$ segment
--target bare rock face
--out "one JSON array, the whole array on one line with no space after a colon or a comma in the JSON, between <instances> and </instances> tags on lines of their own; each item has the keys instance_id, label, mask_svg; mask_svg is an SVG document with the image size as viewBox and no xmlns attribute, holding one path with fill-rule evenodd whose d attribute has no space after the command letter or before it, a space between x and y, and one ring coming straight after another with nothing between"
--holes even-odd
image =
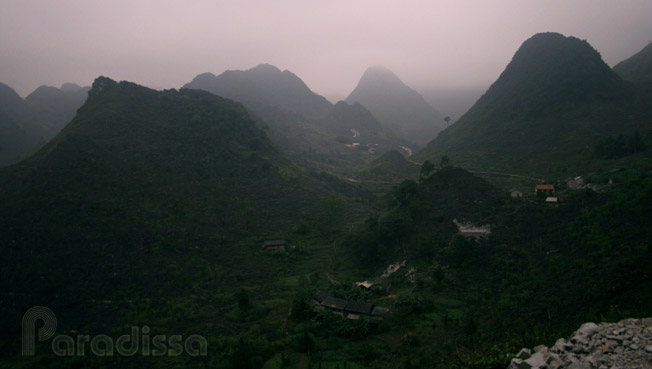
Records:
<instances>
[{"instance_id":1,"label":"bare rock face","mask_svg":"<svg viewBox=\"0 0 652 369\"><path fill-rule=\"evenodd\" d=\"M563 368L574 369L600 369L617 368L621 369L652 368L652 317L643 319L629 319L614 323L607 323L597 324L588 322L582 325L568 340L561 338L550 348L541 345L534 348L534 353L528 349L522 349L516 357L512 359L509 369L559 369Z\"/></svg>"}]
</instances>

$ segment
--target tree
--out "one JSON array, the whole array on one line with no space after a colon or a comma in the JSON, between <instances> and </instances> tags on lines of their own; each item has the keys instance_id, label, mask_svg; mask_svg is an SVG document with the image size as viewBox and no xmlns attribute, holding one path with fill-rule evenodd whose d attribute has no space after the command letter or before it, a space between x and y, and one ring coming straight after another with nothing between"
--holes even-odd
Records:
<instances>
[{"instance_id":1,"label":"tree","mask_svg":"<svg viewBox=\"0 0 652 369\"><path fill-rule=\"evenodd\" d=\"M420 176L422 179L426 178L431 175L433 171L434 173L435 168L434 164L428 160L426 160L422 165L421 167Z\"/></svg>"},{"instance_id":2,"label":"tree","mask_svg":"<svg viewBox=\"0 0 652 369\"><path fill-rule=\"evenodd\" d=\"M447 167L451 165L451 161L449 157L447 155L443 155L440 162L440 167Z\"/></svg>"},{"instance_id":3,"label":"tree","mask_svg":"<svg viewBox=\"0 0 652 369\"><path fill-rule=\"evenodd\" d=\"M447 126L451 120L450 116L446 116L444 119L444 121L446 122Z\"/></svg>"},{"instance_id":4,"label":"tree","mask_svg":"<svg viewBox=\"0 0 652 369\"><path fill-rule=\"evenodd\" d=\"M408 179L401 182L399 186L393 189L393 193L394 203L400 206L406 206L409 202L412 197L417 193L418 189L418 183L413 180Z\"/></svg>"}]
</instances>

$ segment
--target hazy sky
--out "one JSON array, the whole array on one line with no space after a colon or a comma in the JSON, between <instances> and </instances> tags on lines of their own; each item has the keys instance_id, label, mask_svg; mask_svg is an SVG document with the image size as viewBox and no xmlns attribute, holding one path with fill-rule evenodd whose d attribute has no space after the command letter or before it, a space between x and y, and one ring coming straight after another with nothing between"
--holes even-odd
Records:
<instances>
[{"instance_id":1,"label":"hazy sky","mask_svg":"<svg viewBox=\"0 0 652 369\"><path fill-rule=\"evenodd\" d=\"M228 69L248 69L260 63L269 63L294 72L314 91L330 98L346 96L354 87L365 69L372 65L385 65L415 89L430 88L486 88L498 77L522 42L537 32L554 31L588 40L611 66L641 50L652 38L652 0L484 0L472 1L404 0L400 1L366 0L241 0L235 1L213 0L0 0L0 81L11 86L23 97L42 84L59 86L66 81L88 86L100 74L118 80L127 80L155 88L178 88L201 72L220 73Z\"/></svg>"}]
</instances>

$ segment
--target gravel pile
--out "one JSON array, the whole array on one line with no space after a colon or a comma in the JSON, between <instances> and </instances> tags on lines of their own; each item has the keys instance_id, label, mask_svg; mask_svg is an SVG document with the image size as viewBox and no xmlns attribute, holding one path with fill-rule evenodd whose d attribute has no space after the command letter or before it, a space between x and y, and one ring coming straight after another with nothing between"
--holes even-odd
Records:
<instances>
[{"instance_id":1,"label":"gravel pile","mask_svg":"<svg viewBox=\"0 0 652 369\"><path fill-rule=\"evenodd\" d=\"M597 325L593 323L585 323L575 332L571 336L569 340L561 338L550 348L542 345L535 347L532 351L525 348L511 361L509 369L524 369L539 368L556 369L560 368L569 369L642 369L652 368L652 317L643 319L629 319L614 323L604 323Z\"/></svg>"}]
</instances>

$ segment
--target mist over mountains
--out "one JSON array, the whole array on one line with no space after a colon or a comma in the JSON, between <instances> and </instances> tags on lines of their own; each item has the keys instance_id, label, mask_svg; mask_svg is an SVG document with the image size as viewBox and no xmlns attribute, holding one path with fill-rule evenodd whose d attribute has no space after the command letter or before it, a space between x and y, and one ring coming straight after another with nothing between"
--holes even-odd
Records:
<instances>
[{"instance_id":1,"label":"mist over mountains","mask_svg":"<svg viewBox=\"0 0 652 369\"><path fill-rule=\"evenodd\" d=\"M0 166L16 163L32 154L56 135L75 115L77 110L85 102L89 87L83 87L73 84L65 84L60 88L41 86L23 99L10 87L0 83Z\"/></svg>"},{"instance_id":2,"label":"mist over mountains","mask_svg":"<svg viewBox=\"0 0 652 369\"><path fill-rule=\"evenodd\" d=\"M419 154L417 158L436 160L443 155L448 155L459 165L475 169L506 170L535 173L565 172L570 168L587 167L594 159L595 145L602 139L621 134L647 133L652 128L649 101L603 62L599 53L585 41L553 33L536 34L524 42L499 78L462 118L444 131Z\"/></svg>"},{"instance_id":3,"label":"mist over mountains","mask_svg":"<svg viewBox=\"0 0 652 369\"><path fill-rule=\"evenodd\" d=\"M310 90L302 80L290 71L283 71L266 63L245 71L227 71L217 76L207 73L199 75L183 88L200 89L241 102L257 116L266 129L272 141L294 160L315 170L321 170L325 168L330 172L352 176L368 162L384 152L397 149L408 142L387 131L366 108L359 104L351 104L341 101L334 105L326 99Z\"/></svg>"},{"instance_id":4,"label":"mist over mountains","mask_svg":"<svg viewBox=\"0 0 652 369\"><path fill-rule=\"evenodd\" d=\"M279 108L286 112L297 114L310 118L323 116L331 110L331 104L324 98L316 94L298 77L290 71L282 71L274 66L267 64L262 64L245 71L227 71L217 76L210 73L200 74L189 83L183 86L185 88L202 89L240 102L260 113Z\"/></svg>"},{"instance_id":5,"label":"mist over mountains","mask_svg":"<svg viewBox=\"0 0 652 369\"><path fill-rule=\"evenodd\" d=\"M652 85L652 43L650 43L636 54L614 66L614 71L620 75L625 80L651 88L648 86Z\"/></svg>"},{"instance_id":6,"label":"mist over mountains","mask_svg":"<svg viewBox=\"0 0 652 369\"><path fill-rule=\"evenodd\" d=\"M350 103L358 102L369 109L385 128L404 138L421 146L426 144L435 137L437 133L445 128L447 124L444 120L444 116L426 102L420 94L406 85L394 74L387 68L377 66L368 68L361 78L357 86L345 100Z\"/></svg>"},{"instance_id":7,"label":"mist over mountains","mask_svg":"<svg viewBox=\"0 0 652 369\"><path fill-rule=\"evenodd\" d=\"M121 286L138 281L139 294L158 294L147 287L159 283L167 290L185 287L159 265L167 265L177 252L184 255L179 261L184 264L197 257L208 257L214 261L239 253L232 243L253 233L264 234L292 228L300 221L310 224L320 215L320 200L340 196L332 191L329 184L299 168L276 149L242 105L199 90L156 91L131 83L100 77L94 82L87 101L63 131L31 158L0 171L1 226L3 251L2 292L15 288L39 291L39 281L45 277L57 296L41 291L35 298L48 301L49 307L81 295L88 299L118 299ZM23 298L18 298L2 304L4 312L22 308ZM26 261L30 254L37 259Z\"/></svg>"},{"instance_id":8,"label":"mist over mountains","mask_svg":"<svg viewBox=\"0 0 652 369\"><path fill-rule=\"evenodd\" d=\"M265 63L246 70L199 74L182 88L159 91L130 82L98 77L90 89L66 83L60 89L42 86L23 100L10 87L0 84L0 158L7 163L0 172L0 367L248 368L505 368L520 347L546 344L588 320L612 320L652 314L652 245L652 101L649 88L650 46L611 69L588 42L558 33L539 33L524 41L500 76L460 119L448 126L442 115L387 68L370 67L347 99L334 104L312 91L296 74ZM151 336L178 334L206 337L208 355L79 355L79 342L93 335L120 337L132 327L146 327ZM76 355L55 356L48 340L36 342L36 356L21 355L23 314L32 306L47 306L57 312L57 334L82 337L73 343Z\"/></svg>"}]
</instances>

